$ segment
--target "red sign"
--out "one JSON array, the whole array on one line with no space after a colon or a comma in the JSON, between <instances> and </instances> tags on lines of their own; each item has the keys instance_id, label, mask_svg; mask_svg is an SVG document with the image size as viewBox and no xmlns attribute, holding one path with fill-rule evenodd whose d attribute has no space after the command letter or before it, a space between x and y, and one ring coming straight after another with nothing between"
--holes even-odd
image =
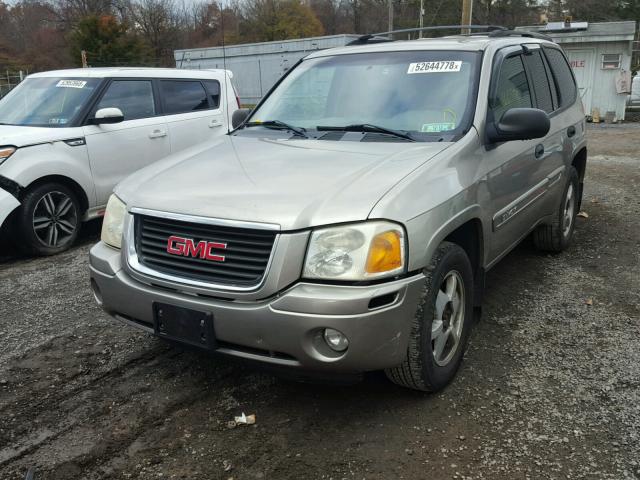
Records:
<instances>
[{"instance_id":1,"label":"red sign","mask_svg":"<svg viewBox=\"0 0 640 480\"><path fill-rule=\"evenodd\" d=\"M570 63L571 67L574 68L584 68L586 63L585 60L571 60Z\"/></svg>"}]
</instances>

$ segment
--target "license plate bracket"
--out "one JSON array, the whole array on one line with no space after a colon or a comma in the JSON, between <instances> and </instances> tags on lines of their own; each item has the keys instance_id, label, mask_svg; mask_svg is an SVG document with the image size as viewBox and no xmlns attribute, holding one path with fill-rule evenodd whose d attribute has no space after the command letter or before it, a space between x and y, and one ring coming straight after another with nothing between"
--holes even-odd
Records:
<instances>
[{"instance_id":1,"label":"license plate bracket","mask_svg":"<svg viewBox=\"0 0 640 480\"><path fill-rule=\"evenodd\" d=\"M216 343L212 314L173 305L155 302L153 306L154 330L155 334L160 337L165 339L188 344L200 348L211 350L215 349Z\"/></svg>"}]
</instances>

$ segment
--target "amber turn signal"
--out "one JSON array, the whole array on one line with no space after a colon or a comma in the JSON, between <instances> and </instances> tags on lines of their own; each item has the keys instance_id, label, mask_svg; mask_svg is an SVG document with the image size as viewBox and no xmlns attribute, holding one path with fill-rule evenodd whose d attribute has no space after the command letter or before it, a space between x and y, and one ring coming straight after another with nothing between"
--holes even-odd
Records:
<instances>
[{"instance_id":1,"label":"amber turn signal","mask_svg":"<svg viewBox=\"0 0 640 480\"><path fill-rule=\"evenodd\" d=\"M366 272L370 274L392 271L402 267L403 263L402 240L401 234L397 231L390 230L379 234L374 237L371 243L366 264Z\"/></svg>"}]
</instances>

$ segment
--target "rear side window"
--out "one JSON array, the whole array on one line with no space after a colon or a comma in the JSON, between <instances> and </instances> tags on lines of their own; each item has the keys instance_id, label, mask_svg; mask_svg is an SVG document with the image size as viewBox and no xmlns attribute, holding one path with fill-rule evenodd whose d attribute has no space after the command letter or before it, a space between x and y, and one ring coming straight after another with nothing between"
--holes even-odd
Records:
<instances>
[{"instance_id":1,"label":"rear side window","mask_svg":"<svg viewBox=\"0 0 640 480\"><path fill-rule=\"evenodd\" d=\"M575 101L577 89L571 70L562 52L554 48L544 47L544 51L546 56L557 87L560 108L570 105Z\"/></svg>"},{"instance_id":2,"label":"rear side window","mask_svg":"<svg viewBox=\"0 0 640 480\"><path fill-rule=\"evenodd\" d=\"M526 63L530 74L533 90L538 108L548 113L553 112L554 108L551 90L551 86L541 54L539 50L532 52L524 57Z\"/></svg>"},{"instance_id":3,"label":"rear side window","mask_svg":"<svg viewBox=\"0 0 640 480\"><path fill-rule=\"evenodd\" d=\"M532 107L531 95L522 60L520 55L516 55L505 59L502 64L499 72L494 96L491 100L490 106L495 120L499 121L504 113L509 109L514 108L528 108Z\"/></svg>"},{"instance_id":4,"label":"rear side window","mask_svg":"<svg viewBox=\"0 0 640 480\"><path fill-rule=\"evenodd\" d=\"M215 109L219 108L220 102L220 82L213 80L208 80L204 82L209 95L209 97L211 108Z\"/></svg>"},{"instance_id":5,"label":"rear side window","mask_svg":"<svg viewBox=\"0 0 640 480\"><path fill-rule=\"evenodd\" d=\"M156 113L151 80L113 80L109 86L100 101L96 109L115 107L120 109L124 115L124 121L150 117L154 117Z\"/></svg>"},{"instance_id":6,"label":"rear side window","mask_svg":"<svg viewBox=\"0 0 640 480\"><path fill-rule=\"evenodd\" d=\"M200 81L161 80L160 85L164 106L165 114L172 114L185 113L209 109L209 104L207 94L203 86Z\"/></svg>"}]
</instances>

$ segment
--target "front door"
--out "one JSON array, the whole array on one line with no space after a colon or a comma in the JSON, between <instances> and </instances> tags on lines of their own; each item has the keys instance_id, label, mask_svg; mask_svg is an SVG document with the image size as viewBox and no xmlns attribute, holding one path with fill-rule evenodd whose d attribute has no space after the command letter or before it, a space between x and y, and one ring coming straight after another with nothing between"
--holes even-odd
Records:
<instances>
[{"instance_id":1,"label":"front door","mask_svg":"<svg viewBox=\"0 0 640 480\"><path fill-rule=\"evenodd\" d=\"M164 117L158 115L157 103L154 97L152 82L150 79L115 79L109 84L92 113L102 108L117 107L124 113L124 121L116 124L90 125L83 127L87 145L92 173L96 188L97 204L104 205L116 184L132 173L170 154L169 134Z\"/></svg>"},{"instance_id":2,"label":"front door","mask_svg":"<svg viewBox=\"0 0 640 480\"><path fill-rule=\"evenodd\" d=\"M582 100L584 109L586 115L591 115L593 88L593 81L595 65L595 49L569 49L565 51L577 81L579 95Z\"/></svg>"}]
</instances>

